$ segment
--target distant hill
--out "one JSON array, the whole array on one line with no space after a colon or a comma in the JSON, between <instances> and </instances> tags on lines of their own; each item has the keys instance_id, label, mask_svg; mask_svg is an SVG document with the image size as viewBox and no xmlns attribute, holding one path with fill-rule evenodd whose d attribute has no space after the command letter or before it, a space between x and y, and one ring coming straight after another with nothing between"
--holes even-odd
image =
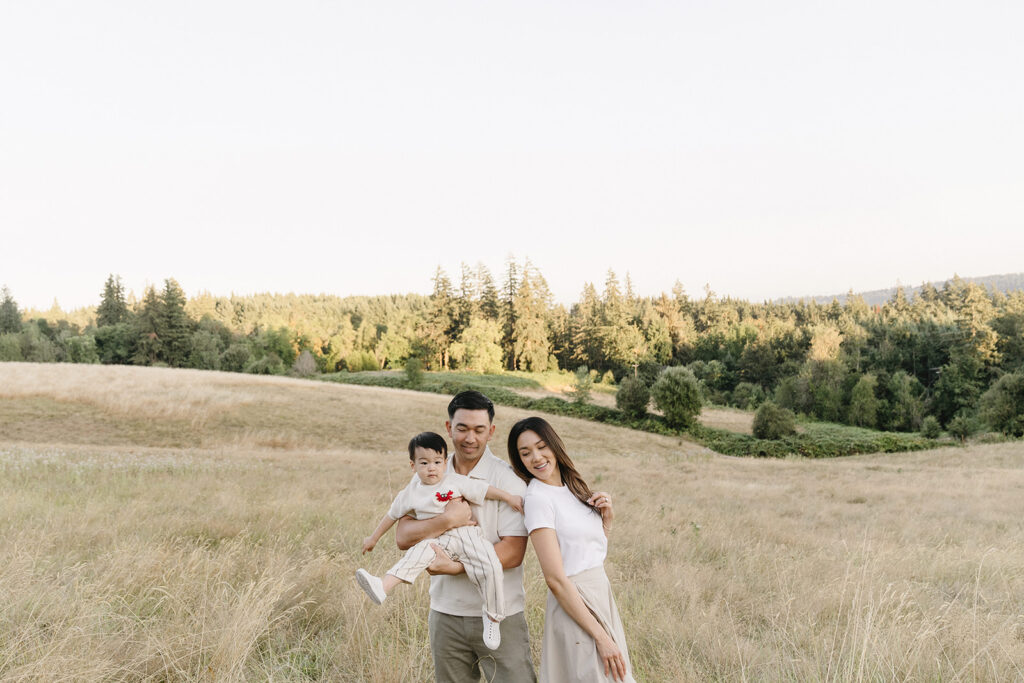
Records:
<instances>
[{"instance_id":1,"label":"distant hill","mask_svg":"<svg viewBox=\"0 0 1024 683\"><path fill-rule=\"evenodd\" d=\"M1024 290L1024 273L991 275L976 277L960 277L965 282L976 283L985 287L1006 293L1018 290ZM855 293L855 296L861 296L868 305L880 305L890 300L896 292L897 286L889 288ZM824 296L820 295L804 297L790 297L775 301L779 303L791 303L801 300L813 300L820 304L829 304L834 298L841 303L845 303L848 293ZM917 295L923 285L912 287L903 286L908 299L912 298ZM944 285L953 278L941 281L934 281L929 284L941 290Z\"/></svg>"}]
</instances>

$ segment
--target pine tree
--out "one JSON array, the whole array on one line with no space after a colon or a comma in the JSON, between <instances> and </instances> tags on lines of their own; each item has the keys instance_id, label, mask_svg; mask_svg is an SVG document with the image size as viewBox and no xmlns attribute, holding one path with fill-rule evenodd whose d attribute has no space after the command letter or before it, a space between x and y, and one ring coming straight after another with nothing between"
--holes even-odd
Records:
<instances>
[{"instance_id":1,"label":"pine tree","mask_svg":"<svg viewBox=\"0 0 1024 683\"><path fill-rule=\"evenodd\" d=\"M150 286L146 289L143 299L134 319L134 325L137 342L133 363L141 365L151 365L157 362L160 356L162 346L159 332L162 303L154 287Z\"/></svg>"},{"instance_id":2,"label":"pine tree","mask_svg":"<svg viewBox=\"0 0 1024 683\"><path fill-rule=\"evenodd\" d=\"M487 267L479 263L476 274L480 296L480 312L484 318L491 320L498 321L500 314L500 303L497 289L495 285L493 277Z\"/></svg>"},{"instance_id":3,"label":"pine tree","mask_svg":"<svg viewBox=\"0 0 1024 683\"><path fill-rule=\"evenodd\" d=\"M546 370L551 349L549 340L546 320L550 301L550 292L543 276L530 265L528 261L524 265L522 277L514 303L515 321L513 331L513 344L516 366L521 369L527 369L534 372Z\"/></svg>"},{"instance_id":4,"label":"pine tree","mask_svg":"<svg viewBox=\"0 0 1024 683\"><path fill-rule=\"evenodd\" d=\"M96 311L96 320L97 328L127 322L129 318L129 313L124 294L124 288L120 277L110 274L106 282L101 297L101 302Z\"/></svg>"},{"instance_id":5,"label":"pine tree","mask_svg":"<svg viewBox=\"0 0 1024 683\"><path fill-rule=\"evenodd\" d=\"M430 307L425 319L419 329L419 336L427 351L436 361L435 367L441 369L449 369L450 345L454 339L454 331L457 324L457 315L456 302L453 296L451 282L444 270L439 265L435 273L433 291L430 297Z\"/></svg>"},{"instance_id":6,"label":"pine tree","mask_svg":"<svg viewBox=\"0 0 1024 683\"><path fill-rule=\"evenodd\" d=\"M502 346L505 356L507 370L517 370L514 344L516 321L516 311L515 302L519 287L519 274L518 267L513 258L510 254L506 262L505 278L502 289L501 312L503 332Z\"/></svg>"},{"instance_id":7,"label":"pine tree","mask_svg":"<svg viewBox=\"0 0 1024 683\"><path fill-rule=\"evenodd\" d=\"M0 334L20 332L22 328L22 319L17 304L13 298L6 284L0 291L2 295L2 301L0 301Z\"/></svg>"},{"instance_id":8,"label":"pine tree","mask_svg":"<svg viewBox=\"0 0 1024 683\"><path fill-rule=\"evenodd\" d=\"M190 343L193 324L185 310L186 300L185 294L177 282L172 278L166 279L162 297L162 304L158 318L158 333L162 343L161 359L172 367L181 367L187 364L190 351Z\"/></svg>"},{"instance_id":9,"label":"pine tree","mask_svg":"<svg viewBox=\"0 0 1024 683\"><path fill-rule=\"evenodd\" d=\"M581 294L580 301L572 307L570 326L570 332L573 346L572 359L590 367L604 367L605 356L602 349L600 332L601 324L599 316L600 301L593 283L586 283Z\"/></svg>"}]
</instances>

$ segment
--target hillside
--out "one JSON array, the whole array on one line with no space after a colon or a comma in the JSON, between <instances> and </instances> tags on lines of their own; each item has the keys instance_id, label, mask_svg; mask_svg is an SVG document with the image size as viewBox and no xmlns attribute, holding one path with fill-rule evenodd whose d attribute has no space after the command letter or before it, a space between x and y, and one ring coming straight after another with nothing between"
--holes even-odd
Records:
<instances>
[{"instance_id":1,"label":"hillside","mask_svg":"<svg viewBox=\"0 0 1024 683\"><path fill-rule=\"evenodd\" d=\"M446 396L238 374L133 367L0 363L0 680L126 680L431 681L426 629L427 593L423 582L380 607L370 605L351 577L358 565L381 572L398 557L390 537L364 558L358 548L409 473L404 447L411 434L442 427ZM767 680L1020 680L1024 675L1024 620L1019 607L1024 588L1024 444L1017 442L897 455L870 455L823 461L729 458L677 439L554 416L579 469L592 485L615 495L617 513L607 562L639 681ZM527 614L534 656L539 657L545 587L532 551L527 555ZM503 436L523 412L499 405L494 453L504 458Z\"/></svg>"},{"instance_id":2,"label":"hillside","mask_svg":"<svg viewBox=\"0 0 1024 683\"><path fill-rule=\"evenodd\" d=\"M1008 293L1013 291L1024 290L1024 273L1014 273L1010 274L991 275L976 277L960 277L964 283L975 283L992 290L1004 293ZM859 292L853 294L862 298L869 306L881 305L892 299L897 290L898 286L894 286L889 288ZM827 304L837 299L840 304L845 304L849 293L845 292L840 294L826 295L817 295L805 297L789 297L776 301L780 303L792 303L802 300L812 300L820 304ZM910 287L903 286L906 297L910 299L917 295L924 285ZM939 290L954 278L926 283Z\"/></svg>"}]
</instances>

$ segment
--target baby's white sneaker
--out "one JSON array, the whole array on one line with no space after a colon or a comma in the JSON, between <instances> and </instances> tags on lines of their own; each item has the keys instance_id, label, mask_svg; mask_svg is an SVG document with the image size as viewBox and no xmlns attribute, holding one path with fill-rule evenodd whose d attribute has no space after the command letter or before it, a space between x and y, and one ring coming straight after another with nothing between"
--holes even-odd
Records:
<instances>
[{"instance_id":1,"label":"baby's white sneaker","mask_svg":"<svg viewBox=\"0 0 1024 683\"><path fill-rule=\"evenodd\" d=\"M387 596L384 590L382 580L361 568L356 571L356 578L359 585L366 593L375 604L382 604Z\"/></svg>"},{"instance_id":2,"label":"baby's white sneaker","mask_svg":"<svg viewBox=\"0 0 1024 683\"><path fill-rule=\"evenodd\" d=\"M500 635L500 623L490 619L485 612L482 617L483 623L483 643L491 650L496 650L500 645L501 640Z\"/></svg>"}]
</instances>

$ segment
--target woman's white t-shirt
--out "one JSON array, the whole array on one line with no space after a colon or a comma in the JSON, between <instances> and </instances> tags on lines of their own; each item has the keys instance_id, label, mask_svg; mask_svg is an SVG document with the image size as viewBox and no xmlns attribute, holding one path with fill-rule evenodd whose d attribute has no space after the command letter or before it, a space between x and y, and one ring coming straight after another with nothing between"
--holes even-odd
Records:
<instances>
[{"instance_id":1,"label":"woman's white t-shirt","mask_svg":"<svg viewBox=\"0 0 1024 683\"><path fill-rule=\"evenodd\" d=\"M571 576L603 564L607 554L607 538L604 533L601 516L592 509L578 500L568 487L547 485L537 479L530 479L524 500L526 529L531 533L537 528L553 528L556 533L566 575Z\"/></svg>"}]
</instances>

